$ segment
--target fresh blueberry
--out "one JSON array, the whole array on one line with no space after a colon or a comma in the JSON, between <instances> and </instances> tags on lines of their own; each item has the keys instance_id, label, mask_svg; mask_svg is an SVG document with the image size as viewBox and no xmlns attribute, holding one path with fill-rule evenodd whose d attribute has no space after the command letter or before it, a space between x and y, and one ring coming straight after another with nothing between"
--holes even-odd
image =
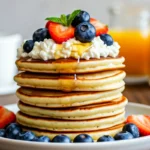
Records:
<instances>
[{"instance_id":1,"label":"fresh blueberry","mask_svg":"<svg viewBox=\"0 0 150 150\"><path fill-rule=\"evenodd\" d=\"M0 137L5 137L5 129L0 129Z\"/></svg>"},{"instance_id":2,"label":"fresh blueberry","mask_svg":"<svg viewBox=\"0 0 150 150\"><path fill-rule=\"evenodd\" d=\"M6 130L5 135L6 138L15 139L16 139L18 135L22 130L20 126L16 123L12 123L8 126L7 126Z\"/></svg>"},{"instance_id":3,"label":"fresh blueberry","mask_svg":"<svg viewBox=\"0 0 150 150\"><path fill-rule=\"evenodd\" d=\"M46 142L46 143L50 142L50 138L46 136L42 136L35 138L35 140L33 141L40 142Z\"/></svg>"},{"instance_id":4,"label":"fresh blueberry","mask_svg":"<svg viewBox=\"0 0 150 150\"><path fill-rule=\"evenodd\" d=\"M91 136L87 134L80 134L76 136L73 142L75 143L79 143L84 142L89 143L93 142L93 140Z\"/></svg>"},{"instance_id":5,"label":"fresh blueberry","mask_svg":"<svg viewBox=\"0 0 150 150\"><path fill-rule=\"evenodd\" d=\"M76 16L72 22L72 26L75 27L79 24L83 22L89 22L90 18L90 16L88 12L84 11L80 11L80 13Z\"/></svg>"},{"instance_id":6,"label":"fresh blueberry","mask_svg":"<svg viewBox=\"0 0 150 150\"><path fill-rule=\"evenodd\" d=\"M114 138L108 135L105 135L101 137L96 141L99 142L106 142L115 141Z\"/></svg>"},{"instance_id":7,"label":"fresh blueberry","mask_svg":"<svg viewBox=\"0 0 150 150\"><path fill-rule=\"evenodd\" d=\"M59 143L70 143L71 141L69 137L65 135L59 135L55 136L52 140L52 142Z\"/></svg>"},{"instance_id":8,"label":"fresh blueberry","mask_svg":"<svg viewBox=\"0 0 150 150\"><path fill-rule=\"evenodd\" d=\"M76 26L75 31L75 38L81 42L83 43L90 42L93 40L96 34L96 31L94 26L88 22L82 22L84 23L80 23L80 24Z\"/></svg>"},{"instance_id":9,"label":"fresh blueberry","mask_svg":"<svg viewBox=\"0 0 150 150\"><path fill-rule=\"evenodd\" d=\"M24 44L23 46L24 52L28 53L31 52L34 46L34 41L32 40L27 40Z\"/></svg>"},{"instance_id":10,"label":"fresh blueberry","mask_svg":"<svg viewBox=\"0 0 150 150\"><path fill-rule=\"evenodd\" d=\"M133 135L130 133L126 131L127 132L121 132L115 135L114 139L117 140L124 140L133 139Z\"/></svg>"},{"instance_id":11,"label":"fresh blueberry","mask_svg":"<svg viewBox=\"0 0 150 150\"><path fill-rule=\"evenodd\" d=\"M129 123L127 124L123 127L123 131L126 132L127 131L132 134L134 138L136 138L140 137L140 135L139 130L135 124Z\"/></svg>"},{"instance_id":12,"label":"fresh blueberry","mask_svg":"<svg viewBox=\"0 0 150 150\"><path fill-rule=\"evenodd\" d=\"M17 137L18 140L30 141L34 141L36 138L35 134L33 132L29 131L22 131L24 132L20 132Z\"/></svg>"},{"instance_id":13,"label":"fresh blueberry","mask_svg":"<svg viewBox=\"0 0 150 150\"><path fill-rule=\"evenodd\" d=\"M33 41L39 41L37 42L44 41L44 39L49 39L50 37L50 35L47 28L41 28L37 30L36 30L33 35Z\"/></svg>"},{"instance_id":14,"label":"fresh blueberry","mask_svg":"<svg viewBox=\"0 0 150 150\"><path fill-rule=\"evenodd\" d=\"M108 34L102 34L101 33L100 38L104 43L105 44L108 46L111 46L113 43L113 38Z\"/></svg>"}]
</instances>

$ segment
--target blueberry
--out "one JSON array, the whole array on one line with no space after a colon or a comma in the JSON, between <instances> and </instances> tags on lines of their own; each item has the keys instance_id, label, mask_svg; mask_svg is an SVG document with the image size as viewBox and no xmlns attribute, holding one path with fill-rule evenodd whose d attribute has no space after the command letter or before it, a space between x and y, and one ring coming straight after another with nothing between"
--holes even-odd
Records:
<instances>
[{"instance_id":1,"label":"blueberry","mask_svg":"<svg viewBox=\"0 0 150 150\"><path fill-rule=\"evenodd\" d=\"M91 136L87 134L80 134L76 136L73 142L75 143L79 143L84 142L89 143L93 142L93 140Z\"/></svg>"},{"instance_id":2,"label":"blueberry","mask_svg":"<svg viewBox=\"0 0 150 150\"><path fill-rule=\"evenodd\" d=\"M130 133L126 131L127 132L121 132L115 135L114 139L117 140L124 140L133 139L133 135Z\"/></svg>"},{"instance_id":3,"label":"blueberry","mask_svg":"<svg viewBox=\"0 0 150 150\"><path fill-rule=\"evenodd\" d=\"M17 137L18 140L30 141L34 141L36 138L35 134L33 132L29 131L22 131L24 132L20 132Z\"/></svg>"},{"instance_id":4,"label":"blueberry","mask_svg":"<svg viewBox=\"0 0 150 150\"><path fill-rule=\"evenodd\" d=\"M114 138L108 135L105 135L101 137L96 141L99 142L106 142L115 141Z\"/></svg>"},{"instance_id":5,"label":"blueberry","mask_svg":"<svg viewBox=\"0 0 150 150\"><path fill-rule=\"evenodd\" d=\"M96 34L96 31L94 26L88 22L85 22L81 23L78 25L77 26L75 29L75 38L81 42L83 43L90 42L93 40Z\"/></svg>"},{"instance_id":6,"label":"blueberry","mask_svg":"<svg viewBox=\"0 0 150 150\"><path fill-rule=\"evenodd\" d=\"M132 134L134 138L136 138L140 137L140 135L139 130L135 124L129 123L127 124L123 127L123 131L126 132L127 131Z\"/></svg>"},{"instance_id":7,"label":"blueberry","mask_svg":"<svg viewBox=\"0 0 150 150\"><path fill-rule=\"evenodd\" d=\"M24 52L28 53L31 52L34 46L34 41L32 40L27 40L24 44L23 46Z\"/></svg>"},{"instance_id":8,"label":"blueberry","mask_svg":"<svg viewBox=\"0 0 150 150\"><path fill-rule=\"evenodd\" d=\"M59 143L70 143L71 141L69 137L65 135L59 135L55 136L52 140L52 142Z\"/></svg>"},{"instance_id":9,"label":"blueberry","mask_svg":"<svg viewBox=\"0 0 150 150\"><path fill-rule=\"evenodd\" d=\"M7 126L6 130L5 135L6 138L15 139L16 139L16 138L21 131L22 131L21 127L16 123L12 123L8 126Z\"/></svg>"},{"instance_id":10,"label":"blueberry","mask_svg":"<svg viewBox=\"0 0 150 150\"><path fill-rule=\"evenodd\" d=\"M44 39L49 39L50 37L50 36L49 32L47 28L41 28L37 30L36 30L33 35L33 41L39 41L37 42L44 41Z\"/></svg>"},{"instance_id":11,"label":"blueberry","mask_svg":"<svg viewBox=\"0 0 150 150\"><path fill-rule=\"evenodd\" d=\"M88 12L84 11L80 11L80 13L76 16L72 22L72 26L75 27L79 24L83 22L89 22L90 18L90 16Z\"/></svg>"},{"instance_id":12,"label":"blueberry","mask_svg":"<svg viewBox=\"0 0 150 150\"><path fill-rule=\"evenodd\" d=\"M46 136L42 136L35 138L35 140L33 141L40 142L46 142L46 143L50 142L50 138Z\"/></svg>"},{"instance_id":13,"label":"blueberry","mask_svg":"<svg viewBox=\"0 0 150 150\"><path fill-rule=\"evenodd\" d=\"M105 44L108 46L111 46L113 43L113 38L108 34L102 34L101 33L100 38L104 43Z\"/></svg>"},{"instance_id":14,"label":"blueberry","mask_svg":"<svg viewBox=\"0 0 150 150\"><path fill-rule=\"evenodd\" d=\"M5 129L0 129L0 137L5 137Z\"/></svg>"}]
</instances>

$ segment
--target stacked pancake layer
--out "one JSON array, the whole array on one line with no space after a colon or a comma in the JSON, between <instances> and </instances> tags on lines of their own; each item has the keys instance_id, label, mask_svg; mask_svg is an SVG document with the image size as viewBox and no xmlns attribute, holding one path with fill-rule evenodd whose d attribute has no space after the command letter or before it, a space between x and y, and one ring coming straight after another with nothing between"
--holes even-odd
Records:
<instances>
[{"instance_id":1,"label":"stacked pancake layer","mask_svg":"<svg viewBox=\"0 0 150 150\"><path fill-rule=\"evenodd\" d=\"M17 90L17 95L20 100L18 104L20 110L17 114L17 122L22 125L25 130L31 130L38 135L46 135L52 138L59 134L66 134L73 140L75 136L81 133L85 133L91 135L95 141L102 135L114 135L121 130L125 120L125 107L127 103L127 99L121 94L124 89L124 82L125 72L121 70L123 67L124 57L119 57L117 58L109 58L95 59L87 61L87 60L76 61L73 59L66 60L60 59L62 60L44 62L39 60L21 59L16 62L19 70L24 71L15 76L15 81L22 87Z\"/></svg>"}]
</instances>

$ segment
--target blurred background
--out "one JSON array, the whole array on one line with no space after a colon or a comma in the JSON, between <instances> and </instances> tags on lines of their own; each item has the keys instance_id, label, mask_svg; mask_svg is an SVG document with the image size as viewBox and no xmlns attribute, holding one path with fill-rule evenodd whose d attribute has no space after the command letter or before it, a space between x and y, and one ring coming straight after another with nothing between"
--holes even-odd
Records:
<instances>
[{"instance_id":1,"label":"blurred background","mask_svg":"<svg viewBox=\"0 0 150 150\"><path fill-rule=\"evenodd\" d=\"M150 104L150 90L148 84L148 80L150 72L150 5L150 0L104 0L49 0L0 0L0 19L1 17L0 26L0 96L0 104L12 103L17 99L14 95L15 91L17 87L13 80L13 76L17 73L17 70L14 63L16 59L16 50L19 46L23 39L27 39L31 38L34 31L39 28L44 26L46 22L44 18L51 16L58 16L63 13L67 14L71 12L75 9L82 9L88 11L90 15L109 25L109 33L113 36L114 40L118 41L121 46L120 55L125 56L126 60L126 68L127 76L126 80L127 86L125 93L132 101L141 103Z\"/></svg>"}]
</instances>

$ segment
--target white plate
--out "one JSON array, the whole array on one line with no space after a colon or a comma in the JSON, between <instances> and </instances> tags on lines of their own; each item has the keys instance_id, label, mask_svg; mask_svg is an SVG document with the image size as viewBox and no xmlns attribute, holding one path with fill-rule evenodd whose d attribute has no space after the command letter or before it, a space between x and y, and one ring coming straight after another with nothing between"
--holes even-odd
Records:
<instances>
[{"instance_id":1,"label":"white plate","mask_svg":"<svg viewBox=\"0 0 150 150\"><path fill-rule=\"evenodd\" d=\"M52 143L46 143L29 142L13 140L2 138L0 138L0 150L150 150L150 136L146 136L148 137L143 137L135 139L129 140L120 141L101 143L77 143L79 144L73 143L68 144ZM131 103L129 103L126 109L127 115L136 114L145 114L149 115L150 113L150 108L149 106ZM8 105L5 107L15 112L18 110L17 106L15 105Z\"/></svg>"}]
</instances>

